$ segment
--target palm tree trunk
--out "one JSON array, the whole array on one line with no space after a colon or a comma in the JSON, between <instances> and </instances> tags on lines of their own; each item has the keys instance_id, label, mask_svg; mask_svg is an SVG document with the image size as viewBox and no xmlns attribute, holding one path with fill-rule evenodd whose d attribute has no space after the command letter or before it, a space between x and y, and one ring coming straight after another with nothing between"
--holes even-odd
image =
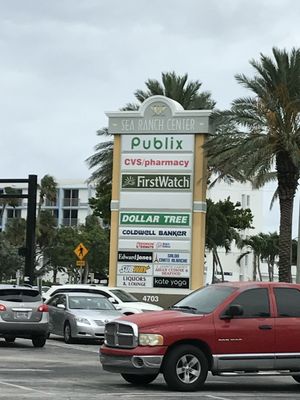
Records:
<instances>
[{"instance_id":1,"label":"palm tree trunk","mask_svg":"<svg viewBox=\"0 0 300 400\"><path fill-rule=\"evenodd\" d=\"M257 260L257 270L260 282L261 280L262 282L262 276L260 266L260 259L258 255Z\"/></svg>"},{"instance_id":2,"label":"palm tree trunk","mask_svg":"<svg viewBox=\"0 0 300 400\"><path fill-rule=\"evenodd\" d=\"M281 196L279 200L280 204L280 216L279 239L279 261L278 265L279 271L279 282L291 282L291 257L292 235L292 224L293 202L293 197L287 196Z\"/></svg>"},{"instance_id":3,"label":"palm tree trunk","mask_svg":"<svg viewBox=\"0 0 300 400\"><path fill-rule=\"evenodd\" d=\"M253 281L256 281L257 269L257 264L256 259L257 257L255 253L254 252L253 259Z\"/></svg>"},{"instance_id":4,"label":"palm tree trunk","mask_svg":"<svg viewBox=\"0 0 300 400\"><path fill-rule=\"evenodd\" d=\"M216 257L218 264L220 268L222 278L222 282L224 282L224 272L220 259L218 254L217 249L215 249Z\"/></svg>"}]
</instances>

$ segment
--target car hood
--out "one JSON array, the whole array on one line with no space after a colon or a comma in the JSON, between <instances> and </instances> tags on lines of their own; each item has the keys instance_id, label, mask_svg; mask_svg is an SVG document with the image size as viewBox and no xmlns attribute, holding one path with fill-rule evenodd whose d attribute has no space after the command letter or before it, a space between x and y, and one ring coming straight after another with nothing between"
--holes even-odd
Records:
<instances>
[{"instance_id":1,"label":"car hood","mask_svg":"<svg viewBox=\"0 0 300 400\"><path fill-rule=\"evenodd\" d=\"M70 310L73 315L77 317L86 318L96 320L102 319L107 320L109 320L117 318L123 315L122 313L116 310L87 310L77 309L73 309L71 310Z\"/></svg>"},{"instance_id":2,"label":"car hood","mask_svg":"<svg viewBox=\"0 0 300 400\"><path fill-rule=\"evenodd\" d=\"M135 314L128 316L122 316L119 320L127 321L132 322L136 324L141 328L154 326L166 324L175 324L178 322L182 323L187 322L191 320L196 318L201 319L206 316L202 314L193 314L179 311L167 310L162 310L164 311Z\"/></svg>"},{"instance_id":3,"label":"car hood","mask_svg":"<svg viewBox=\"0 0 300 400\"><path fill-rule=\"evenodd\" d=\"M129 309L129 308L133 309L149 311L158 311L163 310L163 308L159 306L153 304L142 302L124 302L121 304L119 304L120 307Z\"/></svg>"}]
</instances>

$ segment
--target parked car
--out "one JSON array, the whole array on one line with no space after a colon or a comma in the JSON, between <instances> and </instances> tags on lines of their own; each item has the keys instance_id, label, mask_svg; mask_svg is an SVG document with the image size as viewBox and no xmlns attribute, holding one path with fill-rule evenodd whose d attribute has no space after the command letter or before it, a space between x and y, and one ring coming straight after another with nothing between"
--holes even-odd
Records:
<instances>
[{"instance_id":1,"label":"parked car","mask_svg":"<svg viewBox=\"0 0 300 400\"><path fill-rule=\"evenodd\" d=\"M120 311L116 310L112 303L108 299L101 295L90 293L68 292L66 293L58 293L51 297L47 302L49 309L49 331L54 334L63 336L66 343L71 343L75 339L104 339L104 327L106 323L123 315Z\"/></svg>"},{"instance_id":2,"label":"parked car","mask_svg":"<svg viewBox=\"0 0 300 400\"><path fill-rule=\"evenodd\" d=\"M162 307L148 303L140 301L131 294L124 290L120 288L114 287L107 287L98 285L86 284L64 284L66 285L53 286L45 293L43 295L44 300L46 301L55 294L70 291L74 292L75 291L79 292L94 293L102 295L110 300L115 306L119 310L124 314L127 315L149 311L158 311L163 309Z\"/></svg>"},{"instance_id":3,"label":"parked car","mask_svg":"<svg viewBox=\"0 0 300 400\"><path fill-rule=\"evenodd\" d=\"M48 306L44 304L40 294L38 290L26 286L8 285L0 285L0 336L4 338L9 343L13 343L16 338L24 338L31 339L34 347L42 347L45 345L49 327L48 324L49 319Z\"/></svg>"},{"instance_id":4,"label":"parked car","mask_svg":"<svg viewBox=\"0 0 300 400\"><path fill-rule=\"evenodd\" d=\"M106 324L105 331L105 343L100 349L100 360L104 370L121 374L126 381L138 385L150 383L156 378L158 374L162 373L167 384L172 389L182 391L192 391L202 388L209 370L214 375L232 376L290 375L300 384L300 285L275 282L229 282L207 286L192 293L174 305L171 309L159 312L127 316Z\"/></svg>"}]
</instances>

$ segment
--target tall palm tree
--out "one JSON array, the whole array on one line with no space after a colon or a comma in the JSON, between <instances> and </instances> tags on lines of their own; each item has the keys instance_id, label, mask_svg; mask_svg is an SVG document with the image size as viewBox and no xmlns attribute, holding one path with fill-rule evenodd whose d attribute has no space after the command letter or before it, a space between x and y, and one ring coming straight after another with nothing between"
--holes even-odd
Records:
<instances>
[{"instance_id":1,"label":"tall palm tree","mask_svg":"<svg viewBox=\"0 0 300 400\"><path fill-rule=\"evenodd\" d=\"M260 61L249 61L255 71L254 77L249 78L242 74L236 75L237 82L253 92L254 97L239 98L232 102L231 110L216 114L217 118L225 119L230 124L236 126L235 130L225 130L210 138L205 146L209 160L209 164L218 170L227 172L236 171L246 179L250 179L257 188L262 187L267 181L277 180L277 189L276 194L279 198L280 212L279 241L279 281L291 281L291 247L292 241L291 234L294 196L298 185L300 154L300 49L292 49L290 53L273 47L273 58L261 54Z\"/></svg>"},{"instance_id":2,"label":"tall palm tree","mask_svg":"<svg viewBox=\"0 0 300 400\"><path fill-rule=\"evenodd\" d=\"M142 102L153 95L163 95L172 99L180 103L184 109L212 109L215 105L210 93L206 91L202 92L200 90L202 84L199 80L193 81L188 81L188 73L181 76L173 72L162 73L162 83L154 79L148 79L145 83L147 91L137 90L134 94L139 103L129 103L121 110L137 110ZM96 145L94 154L88 158L86 161L90 169L96 168L88 180L91 182L95 182L100 186L105 186L105 193L111 190L113 155L113 139L109 134L107 128L103 128L97 131L97 135L103 137L105 141ZM107 200L105 202L107 210L109 211L109 196L106 196ZM95 204L97 201L90 205L95 209ZM104 206L102 202L100 207ZM104 191L99 189L99 192Z\"/></svg>"}]
</instances>

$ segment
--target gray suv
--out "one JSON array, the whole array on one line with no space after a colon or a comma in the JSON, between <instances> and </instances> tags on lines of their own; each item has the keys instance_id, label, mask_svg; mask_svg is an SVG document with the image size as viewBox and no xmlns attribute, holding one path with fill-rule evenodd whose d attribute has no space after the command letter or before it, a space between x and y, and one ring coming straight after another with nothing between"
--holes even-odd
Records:
<instances>
[{"instance_id":1,"label":"gray suv","mask_svg":"<svg viewBox=\"0 0 300 400\"><path fill-rule=\"evenodd\" d=\"M31 339L34 347L42 347L45 345L48 334L49 326L48 328L49 319L48 306L44 303L38 290L26 286L8 285L0 285L0 337L2 337L9 343L14 342L16 338L26 338Z\"/></svg>"}]
</instances>

